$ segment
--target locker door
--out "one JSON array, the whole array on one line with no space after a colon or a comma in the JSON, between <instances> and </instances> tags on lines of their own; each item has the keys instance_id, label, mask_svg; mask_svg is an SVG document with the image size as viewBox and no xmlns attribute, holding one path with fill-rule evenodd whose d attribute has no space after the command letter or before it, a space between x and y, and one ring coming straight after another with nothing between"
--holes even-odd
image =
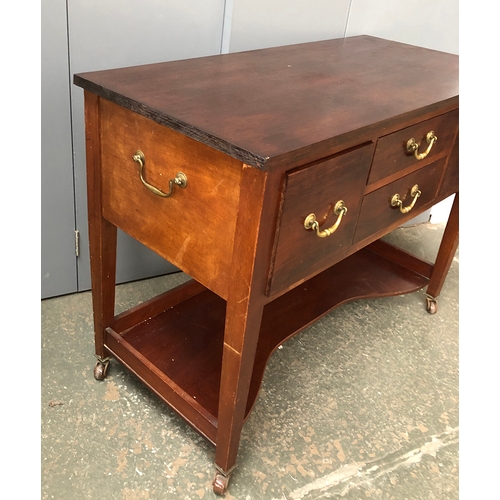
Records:
<instances>
[{"instance_id":1,"label":"locker door","mask_svg":"<svg viewBox=\"0 0 500 500\"><path fill-rule=\"evenodd\" d=\"M42 37L41 52L41 290L42 298L74 292L77 290L77 273L75 247L75 218L70 109L70 94L66 13L66 5L64 0L42 0L41 9L41 33Z\"/></svg>"}]
</instances>

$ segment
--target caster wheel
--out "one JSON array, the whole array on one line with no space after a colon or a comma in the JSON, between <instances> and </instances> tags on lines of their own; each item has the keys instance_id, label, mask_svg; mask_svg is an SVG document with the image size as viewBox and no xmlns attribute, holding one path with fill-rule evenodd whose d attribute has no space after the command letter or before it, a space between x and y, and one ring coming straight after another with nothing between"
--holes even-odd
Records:
<instances>
[{"instance_id":1,"label":"caster wheel","mask_svg":"<svg viewBox=\"0 0 500 500\"><path fill-rule=\"evenodd\" d=\"M213 490L215 494L219 495L223 495L227 490L228 485L229 481L229 477L217 472L214 479L213 484Z\"/></svg>"},{"instance_id":2,"label":"caster wheel","mask_svg":"<svg viewBox=\"0 0 500 500\"><path fill-rule=\"evenodd\" d=\"M438 310L438 305L436 299L431 298L427 297L427 306L426 308L428 313L431 314L435 314Z\"/></svg>"},{"instance_id":3,"label":"caster wheel","mask_svg":"<svg viewBox=\"0 0 500 500\"><path fill-rule=\"evenodd\" d=\"M103 363L103 362L98 361L95 366L94 369L94 378L97 380L104 380L107 374L107 372L109 365L109 361Z\"/></svg>"}]
</instances>

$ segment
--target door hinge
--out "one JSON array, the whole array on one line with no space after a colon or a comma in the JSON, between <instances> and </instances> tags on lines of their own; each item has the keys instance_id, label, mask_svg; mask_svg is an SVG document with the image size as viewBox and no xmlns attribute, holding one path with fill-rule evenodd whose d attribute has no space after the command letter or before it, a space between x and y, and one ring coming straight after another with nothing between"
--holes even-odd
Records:
<instances>
[{"instance_id":1,"label":"door hinge","mask_svg":"<svg viewBox=\"0 0 500 500\"><path fill-rule=\"evenodd\" d=\"M79 257L80 249L80 234L78 230L75 230L75 251L76 257Z\"/></svg>"}]
</instances>

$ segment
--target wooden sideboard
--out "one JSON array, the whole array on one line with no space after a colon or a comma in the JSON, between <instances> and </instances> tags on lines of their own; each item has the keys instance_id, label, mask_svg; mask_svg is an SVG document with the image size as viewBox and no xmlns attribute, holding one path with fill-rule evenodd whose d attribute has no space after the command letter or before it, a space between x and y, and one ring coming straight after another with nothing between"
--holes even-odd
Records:
<instances>
[{"instance_id":1,"label":"wooden sideboard","mask_svg":"<svg viewBox=\"0 0 500 500\"><path fill-rule=\"evenodd\" d=\"M334 308L352 299L408 293L427 286L427 310L432 314L458 244L458 56L367 36L359 36L231 54L78 74L73 82L84 89L90 249L96 356L95 379L104 379L111 356L117 359L216 446L214 492L223 494L235 466L241 431L257 397L268 358L280 344ZM116 316L114 308L117 227L121 229L184 271L193 280ZM380 240L382 236L451 195L456 195L435 263L426 262Z\"/></svg>"}]
</instances>

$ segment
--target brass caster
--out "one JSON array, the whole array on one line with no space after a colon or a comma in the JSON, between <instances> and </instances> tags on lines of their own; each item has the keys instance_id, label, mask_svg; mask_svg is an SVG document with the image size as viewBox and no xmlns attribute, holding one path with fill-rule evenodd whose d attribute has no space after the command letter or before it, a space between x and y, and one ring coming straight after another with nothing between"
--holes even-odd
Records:
<instances>
[{"instance_id":1,"label":"brass caster","mask_svg":"<svg viewBox=\"0 0 500 500\"><path fill-rule=\"evenodd\" d=\"M214 479L213 483L213 492L218 495L224 495L227 490L230 476L223 475L222 473L218 472L217 472Z\"/></svg>"},{"instance_id":2,"label":"brass caster","mask_svg":"<svg viewBox=\"0 0 500 500\"><path fill-rule=\"evenodd\" d=\"M105 361L102 361L98 360L94 368L94 377L95 379L100 381L105 379L109 365L109 360Z\"/></svg>"},{"instance_id":3,"label":"brass caster","mask_svg":"<svg viewBox=\"0 0 500 500\"><path fill-rule=\"evenodd\" d=\"M426 308L428 313L430 314L434 314L438 311L438 307L437 300L434 298L427 296L426 299Z\"/></svg>"}]
</instances>

